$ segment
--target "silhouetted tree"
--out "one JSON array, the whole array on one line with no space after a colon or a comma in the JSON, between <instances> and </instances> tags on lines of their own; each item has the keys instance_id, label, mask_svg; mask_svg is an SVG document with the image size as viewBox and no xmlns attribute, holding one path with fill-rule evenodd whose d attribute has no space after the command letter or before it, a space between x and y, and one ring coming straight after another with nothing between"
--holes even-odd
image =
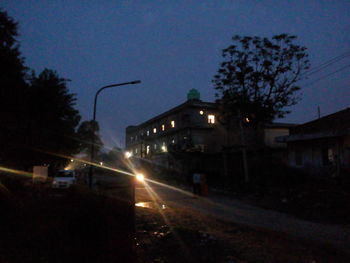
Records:
<instances>
[{"instance_id":1,"label":"silhouetted tree","mask_svg":"<svg viewBox=\"0 0 350 263\"><path fill-rule=\"evenodd\" d=\"M111 150L105 153L100 154L100 157L104 164L110 167L121 168L121 163L124 159L125 158L121 148L115 147L114 146Z\"/></svg>"},{"instance_id":2,"label":"silhouetted tree","mask_svg":"<svg viewBox=\"0 0 350 263\"><path fill-rule=\"evenodd\" d=\"M76 128L80 120L79 112L74 108L76 100L75 94L70 94L66 85L67 80L59 77L56 72L46 69L37 76L33 72L31 78L27 76L27 71L19 50L19 44L16 38L18 35L16 22L0 9L0 129L0 164L24 168L29 168L33 165L49 164L54 165L62 165L67 159L58 156L69 156L79 151L79 144L76 140Z\"/></svg>"},{"instance_id":3,"label":"silhouetted tree","mask_svg":"<svg viewBox=\"0 0 350 263\"><path fill-rule=\"evenodd\" d=\"M286 34L281 34L273 37L271 39L258 37L248 37L234 36L232 39L234 44L223 50L222 55L224 60L221 64L217 75L215 75L213 80L214 86L217 91L218 102L220 103L222 112L221 119L225 122L229 122L232 118L240 113L245 120L246 117L257 122L267 122L272 121L275 117L281 118L290 112L284 108L297 104L299 97L297 92L301 88L297 85L297 81L301 79L303 72L309 68L308 56L306 52L306 48L292 43L297 37Z\"/></svg>"},{"instance_id":4,"label":"silhouetted tree","mask_svg":"<svg viewBox=\"0 0 350 263\"><path fill-rule=\"evenodd\" d=\"M78 129L77 133L77 137L79 141L79 149L81 153L85 153L87 157L91 157L91 145L92 139L94 135L95 148L94 146L95 152L94 156L98 156L100 152L103 145L102 141L99 135L99 125L97 121L90 120L92 121L85 121L81 123ZM95 134L93 135L93 131L95 131Z\"/></svg>"},{"instance_id":5,"label":"silhouetted tree","mask_svg":"<svg viewBox=\"0 0 350 263\"><path fill-rule=\"evenodd\" d=\"M16 38L18 36L17 23L2 10L0 10L0 100L0 143L1 147L0 156L0 163L11 165L17 158L17 151L16 144L22 141L18 139L17 132L23 129L24 125L23 121L26 119L27 108L26 104L28 92L28 86L25 80L26 76L26 68L25 66L19 50L19 44Z\"/></svg>"},{"instance_id":6,"label":"silhouetted tree","mask_svg":"<svg viewBox=\"0 0 350 263\"><path fill-rule=\"evenodd\" d=\"M67 79L61 78L54 70L44 69L37 77L34 72L30 81L30 90L29 105L30 119L28 120L29 144L33 150L43 151L50 154L39 154L37 160L32 160L41 163L54 164L59 165L66 161L64 158L60 158L54 155L70 156L79 152L79 143L76 139L76 130L81 118L77 109L75 109L76 99L76 95L69 92L66 85Z\"/></svg>"}]
</instances>

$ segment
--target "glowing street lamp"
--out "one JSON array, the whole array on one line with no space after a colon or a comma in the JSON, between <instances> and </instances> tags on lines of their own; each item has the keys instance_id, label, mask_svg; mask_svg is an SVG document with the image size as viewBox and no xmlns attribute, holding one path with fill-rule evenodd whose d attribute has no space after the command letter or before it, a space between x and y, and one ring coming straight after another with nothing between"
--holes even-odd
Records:
<instances>
[{"instance_id":1,"label":"glowing street lamp","mask_svg":"<svg viewBox=\"0 0 350 263\"><path fill-rule=\"evenodd\" d=\"M144 175L140 173L138 174L136 174L136 180L140 182L143 182L145 179Z\"/></svg>"},{"instance_id":2,"label":"glowing street lamp","mask_svg":"<svg viewBox=\"0 0 350 263\"><path fill-rule=\"evenodd\" d=\"M127 151L126 153L125 151L125 158L128 159L131 157L132 157L133 154L131 152Z\"/></svg>"},{"instance_id":3,"label":"glowing street lamp","mask_svg":"<svg viewBox=\"0 0 350 263\"><path fill-rule=\"evenodd\" d=\"M130 85L137 84L141 83L140 79L135 81L127 82L123 83L108 85L101 88L96 92L94 100L93 116L93 120L91 144L91 163L95 162L94 161L95 139L96 125L95 126L96 118L96 112L97 100L98 96L102 90L109 88L126 85ZM93 165L90 165L89 174L89 187L92 188L92 179L93 169Z\"/></svg>"}]
</instances>

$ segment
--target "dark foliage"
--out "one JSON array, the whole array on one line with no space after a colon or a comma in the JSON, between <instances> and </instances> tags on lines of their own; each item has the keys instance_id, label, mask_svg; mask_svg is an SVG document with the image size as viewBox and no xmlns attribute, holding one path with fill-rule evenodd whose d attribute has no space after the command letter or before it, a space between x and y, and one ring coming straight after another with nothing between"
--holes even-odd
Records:
<instances>
[{"instance_id":1,"label":"dark foliage","mask_svg":"<svg viewBox=\"0 0 350 263\"><path fill-rule=\"evenodd\" d=\"M2 148L0 155L0 161L2 165L27 169L34 165L50 164L60 166L66 161L56 154L68 156L77 152L79 144L74 140L76 127L79 123L80 117L78 111L74 108L76 99L74 94L70 94L66 85L67 80L60 77L54 71L46 69L37 76L33 73L30 78L27 74L27 69L21 56L17 39L17 23L5 12L0 10L0 96L1 100L0 107L0 144Z\"/></svg>"},{"instance_id":2,"label":"dark foliage","mask_svg":"<svg viewBox=\"0 0 350 263\"><path fill-rule=\"evenodd\" d=\"M299 46L293 43L296 37L287 34L275 35L272 39L257 37L248 37L234 36L232 39L234 44L223 50L222 55L224 60L221 64L217 74L213 80L214 86L218 93L216 94L222 107L222 114L221 118L223 122L229 122L233 117L241 114L244 118L248 118L257 122L266 122L271 121L276 117L281 118L290 112L284 108L296 104L300 98L297 93L300 89L296 82L301 79L303 72L309 68L308 56L306 52L306 47Z\"/></svg>"},{"instance_id":3,"label":"dark foliage","mask_svg":"<svg viewBox=\"0 0 350 263\"><path fill-rule=\"evenodd\" d=\"M99 135L99 125L97 121L90 120L92 121L85 121L81 123L77 131L77 135L79 142L79 149L81 153L85 153L88 158L91 154L91 144L93 136L94 138L95 148L94 146L95 151L94 156L95 156L99 155L100 151L103 146L103 144L101 139Z\"/></svg>"},{"instance_id":4,"label":"dark foliage","mask_svg":"<svg viewBox=\"0 0 350 263\"><path fill-rule=\"evenodd\" d=\"M79 143L75 139L77 127L81 118L78 111L74 108L76 101L75 94L70 93L66 85L67 80L58 76L57 72L46 69L37 76L33 73L30 83L30 110L29 108L30 116L28 123L28 133L31 142L30 145L31 149L36 149L50 154L39 154L36 162L47 163L55 163L59 164L66 161L52 154L56 154L69 156L78 152L79 148Z\"/></svg>"},{"instance_id":5,"label":"dark foliage","mask_svg":"<svg viewBox=\"0 0 350 263\"><path fill-rule=\"evenodd\" d=\"M20 128L23 117L26 115L26 109L25 104L28 90L28 86L25 81L26 73L26 68L23 63L23 59L20 54L18 42L16 38L18 36L17 27L17 23L10 17L4 11L0 10L0 96L1 100L0 107L0 144L2 149L0 153L0 162L4 163L8 156L14 154L15 150L11 142L12 135L13 131Z\"/></svg>"}]
</instances>

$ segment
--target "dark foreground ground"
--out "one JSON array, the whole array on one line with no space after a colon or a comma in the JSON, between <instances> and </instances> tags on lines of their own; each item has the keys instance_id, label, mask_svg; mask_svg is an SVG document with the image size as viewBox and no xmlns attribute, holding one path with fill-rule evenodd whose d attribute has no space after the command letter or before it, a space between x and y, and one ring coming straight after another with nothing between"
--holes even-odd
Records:
<instances>
[{"instance_id":1,"label":"dark foreground ground","mask_svg":"<svg viewBox=\"0 0 350 263\"><path fill-rule=\"evenodd\" d=\"M304 179L303 181L286 184L265 186L252 188L245 192L231 191L230 195L240 200L255 206L288 214L296 217L302 219L318 223L350 226L350 174L340 181L330 178L316 178ZM224 191L222 195L227 196L227 191Z\"/></svg>"},{"instance_id":2,"label":"dark foreground ground","mask_svg":"<svg viewBox=\"0 0 350 263\"><path fill-rule=\"evenodd\" d=\"M291 235L248 225L249 223L230 221L199 209L193 210L193 203L199 203L199 199L185 199L189 197L163 193L164 189L160 192L160 187L152 185L152 189L158 194L158 201L153 201L145 195L143 190L136 191L138 202L145 202L145 207L137 207L137 248L139 262L255 262L277 263L284 262L304 262L308 263L327 262L350 262L350 251L329 242L322 242L313 238L306 238L301 235ZM334 180L328 179L324 180L306 180L279 186L274 185L244 189L240 191L227 191L227 189L209 188L209 200L223 199L242 200L234 203L248 203L254 206L266 208L268 212L279 211L292 219L297 218L325 226L348 229L350 222L350 196L348 181L340 183ZM240 216L241 208L232 206L236 216ZM191 191L189 186L178 184L180 188ZM296 227L291 223L290 228ZM259 216L255 219L259 221Z\"/></svg>"},{"instance_id":3,"label":"dark foreground ground","mask_svg":"<svg viewBox=\"0 0 350 263\"><path fill-rule=\"evenodd\" d=\"M155 207L147 208L138 207L136 211L137 233L137 254L138 262L200 262L253 263L317 263L350 262L350 255L334 247L300 239L283 234L257 228L249 227L225 221L184 208L168 206L164 209Z\"/></svg>"},{"instance_id":4,"label":"dark foreground ground","mask_svg":"<svg viewBox=\"0 0 350 263\"><path fill-rule=\"evenodd\" d=\"M1 209L0 226L0 262L13 263L22 262L133 262L133 253L132 249L133 241L133 219L130 206L124 202L99 196L79 188L57 191L46 187L25 185L27 180L10 180L2 178L3 185L0 194L0 205Z\"/></svg>"},{"instance_id":5,"label":"dark foreground ground","mask_svg":"<svg viewBox=\"0 0 350 263\"><path fill-rule=\"evenodd\" d=\"M80 187L64 191L57 191L43 186L32 186L24 180L11 180L0 178L5 187L1 186L0 197L1 216L0 221L0 263L38 262L135 262L211 262L244 263L248 262L285 263L303 262L308 263L331 262L350 262L350 255L344 251L334 247L300 239L264 229L249 227L227 221L183 207L172 205L171 199L165 207L154 205L150 208L136 207L136 250L132 250L134 242L133 238L134 222L130 205L124 202L94 194Z\"/></svg>"}]
</instances>

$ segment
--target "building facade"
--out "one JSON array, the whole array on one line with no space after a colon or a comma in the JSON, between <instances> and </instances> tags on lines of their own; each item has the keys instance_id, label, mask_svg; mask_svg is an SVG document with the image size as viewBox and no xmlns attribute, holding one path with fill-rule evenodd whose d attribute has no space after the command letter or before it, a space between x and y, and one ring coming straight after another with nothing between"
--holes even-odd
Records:
<instances>
[{"instance_id":1,"label":"building facade","mask_svg":"<svg viewBox=\"0 0 350 263\"><path fill-rule=\"evenodd\" d=\"M291 134L286 139L288 146L288 162L291 167L303 169L312 174L327 175L333 175L340 172L340 170L350 172L350 108L346 109L310 122L305 123L296 127L291 130Z\"/></svg>"},{"instance_id":2,"label":"building facade","mask_svg":"<svg viewBox=\"0 0 350 263\"><path fill-rule=\"evenodd\" d=\"M218 105L215 103L201 101L198 91L193 89L188 94L187 101L182 104L148 120L141 124L136 126L128 126L126 129L126 150L130 152L134 156L144 158L152 158L157 155L161 155L170 151L213 153L218 153L222 151L223 147L231 145L240 147L241 141L241 133L238 126L230 128L229 132L218 120L219 112ZM264 125L258 136L263 147L278 148L287 148L286 142L277 141L275 137L289 135L289 129L296 125L281 123L271 123ZM249 141L258 140L249 140L249 137L257 137L256 133L249 132L249 128L245 127L246 141L254 147Z\"/></svg>"},{"instance_id":3,"label":"building facade","mask_svg":"<svg viewBox=\"0 0 350 263\"><path fill-rule=\"evenodd\" d=\"M136 157L149 158L174 150L191 152L220 152L224 137L224 130L222 126L218 124L217 118L218 114L218 110L215 103L205 102L201 101L199 97L193 97L189 96L186 102L143 123L137 126L128 126L126 129L126 149Z\"/></svg>"}]
</instances>

